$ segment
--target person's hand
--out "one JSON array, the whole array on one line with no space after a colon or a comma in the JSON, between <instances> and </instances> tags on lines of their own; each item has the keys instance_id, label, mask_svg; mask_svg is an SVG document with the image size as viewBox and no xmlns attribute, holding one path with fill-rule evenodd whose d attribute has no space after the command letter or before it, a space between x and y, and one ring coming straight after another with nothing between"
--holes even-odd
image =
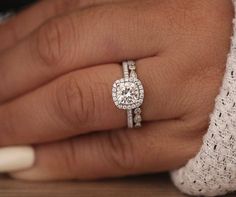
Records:
<instances>
[{"instance_id":1,"label":"person's hand","mask_svg":"<svg viewBox=\"0 0 236 197\"><path fill-rule=\"evenodd\" d=\"M142 0L138 1L86 0L59 0L57 1L44 1L22 13L0 27L0 41L1 45L0 62L0 146L7 146L33 144L36 152L36 162L31 169L13 174L17 178L33 180L78 179L91 179L157 172L174 169L184 164L197 153L201 144L203 134L207 131L210 114L214 106L214 101L222 82L232 29L233 10L230 0ZM143 128L127 130L126 112L116 108L112 100L111 86L115 80L122 78L121 62L127 59L136 59L138 75L144 86L145 92L145 99L142 106Z\"/></svg>"}]
</instances>

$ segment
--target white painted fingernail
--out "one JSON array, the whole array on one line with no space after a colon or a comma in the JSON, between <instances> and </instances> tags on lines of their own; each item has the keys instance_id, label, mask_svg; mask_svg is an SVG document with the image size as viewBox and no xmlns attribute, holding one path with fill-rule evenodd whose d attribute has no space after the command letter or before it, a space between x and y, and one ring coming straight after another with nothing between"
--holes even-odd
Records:
<instances>
[{"instance_id":1,"label":"white painted fingernail","mask_svg":"<svg viewBox=\"0 0 236 197\"><path fill-rule=\"evenodd\" d=\"M35 161L35 152L32 146L17 146L15 147L10 147L0 148L0 173L12 172L22 170L28 169L28 168L32 167Z\"/></svg>"}]
</instances>

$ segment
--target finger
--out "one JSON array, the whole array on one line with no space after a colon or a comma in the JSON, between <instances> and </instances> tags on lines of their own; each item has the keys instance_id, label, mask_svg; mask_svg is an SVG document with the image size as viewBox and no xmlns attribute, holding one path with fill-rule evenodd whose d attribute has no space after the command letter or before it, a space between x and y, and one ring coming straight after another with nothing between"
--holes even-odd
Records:
<instances>
[{"instance_id":1,"label":"finger","mask_svg":"<svg viewBox=\"0 0 236 197\"><path fill-rule=\"evenodd\" d=\"M99 5L103 3L114 2L118 0L74 0L70 1L66 0L45 0L47 1L42 1L30 7L13 17L5 23L0 26L0 51L5 50L13 46L18 42L30 34L41 25L49 19L62 14L68 12L78 9L83 9L95 5Z\"/></svg>"},{"instance_id":2,"label":"finger","mask_svg":"<svg viewBox=\"0 0 236 197\"><path fill-rule=\"evenodd\" d=\"M47 141L53 141L76 135L97 131L114 129L124 127L127 123L125 111L117 109L112 100L112 85L114 81L121 78L122 72L121 66L117 64L110 64L108 65L98 66L80 70L64 76L37 90L0 107L0 145L39 143ZM180 86L176 79L178 77L177 72L169 72L172 65L168 65L167 61L160 59L159 61L153 58L137 61L137 69L139 78L143 83L145 91L145 97L143 105L143 120L148 121L168 119L175 119L185 114L188 109L188 105L182 105L183 100L182 95L188 96L191 92Z\"/></svg>"},{"instance_id":3,"label":"finger","mask_svg":"<svg viewBox=\"0 0 236 197\"><path fill-rule=\"evenodd\" d=\"M0 76L2 81L0 85L0 99L3 101L30 90L38 86L47 82L53 78L66 72L88 66L121 61L128 58L135 59L152 56L157 53L162 41L160 40L158 35L160 31L150 31L150 25L153 30L153 21L150 22L150 12L145 9L133 9L134 4L128 3L107 5L89 8L80 12L76 12L70 15L52 20L43 26L39 31L29 38L12 49L6 52L0 56ZM161 21L157 20L158 24Z\"/></svg>"},{"instance_id":4,"label":"finger","mask_svg":"<svg viewBox=\"0 0 236 197\"><path fill-rule=\"evenodd\" d=\"M186 163L188 159L194 156L197 152L201 144L201 134L196 132L191 132L183 121L178 120L172 121L164 121L147 124L142 128L137 130L123 130L98 133L71 139L66 141L53 143L54 144L40 145L35 147L36 153L36 162L34 167L22 172L14 173L12 176L19 179L32 180L42 180L87 179L93 179L131 175L147 173L153 173L170 170L178 167ZM192 122L187 125L190 126Z\"/></svg>"}]
</instances>

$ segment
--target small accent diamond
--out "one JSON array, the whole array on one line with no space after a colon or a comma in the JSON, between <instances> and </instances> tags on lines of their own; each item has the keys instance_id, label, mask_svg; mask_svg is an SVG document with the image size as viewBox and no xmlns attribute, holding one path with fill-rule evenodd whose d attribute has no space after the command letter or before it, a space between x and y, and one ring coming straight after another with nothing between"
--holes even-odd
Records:
<instances>
[{"instance_id":1,"label":"small accent diamond","mask_svg":"<svg viewBox=\"0 0 236 197\"><path fill-rule=\"evenodd\" d=\"M141 108L136 108L134 111L135 114L141 114Z\"/></svg>"},{"instance_id":2,"label":"small accent diamond","mask_svg":"<svg viewBox=\"0 0 236 197\"><path fill-rule=\"evenodd\" d=\"M135 115L134 120L135 123L138 123L142 121L141 115Z\"/></svg>"},{"instance_id":3,"label":"small accent diamond","mask_svg":"<svg viewBox=\"0 0 236 197\"><path fill-rule=\"evenodd\" d=\"M136 123L135 126L136 128L140 128L141 127L141 123L139 122L140 123Z\"/></svg>"},{"instance_id":4,"label":"small accent diamond","mask_svg":"<svg viewBox=\"0 0 236 197\"><path fill-rule=\"evenodd\" d=\"M135 72L132 70L131 69L130 76L130 77L137 78L137 76L136 72Z\"/></svg>"}]
</instances>

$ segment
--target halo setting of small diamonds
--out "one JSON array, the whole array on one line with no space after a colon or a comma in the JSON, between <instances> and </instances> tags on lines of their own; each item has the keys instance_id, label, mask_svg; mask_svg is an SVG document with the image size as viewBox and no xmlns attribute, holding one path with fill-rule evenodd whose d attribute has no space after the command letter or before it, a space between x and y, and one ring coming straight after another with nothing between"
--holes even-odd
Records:
<instances>
[{"instance_id":1,"label":"halo setting of small diamonds","mask_svg":"<svg viewBox=\"0 0 236 197\"><path fill-rule=\"evenodd\" d=\"M134 109L141 106L143 102L144 96L144 90L140 80L136 78L130 77L131 78L117 80L113 85L112 94L113 100L115 104L119 109L123 109L125 110L130 109Z\"/></svg>"}]
</instances>

